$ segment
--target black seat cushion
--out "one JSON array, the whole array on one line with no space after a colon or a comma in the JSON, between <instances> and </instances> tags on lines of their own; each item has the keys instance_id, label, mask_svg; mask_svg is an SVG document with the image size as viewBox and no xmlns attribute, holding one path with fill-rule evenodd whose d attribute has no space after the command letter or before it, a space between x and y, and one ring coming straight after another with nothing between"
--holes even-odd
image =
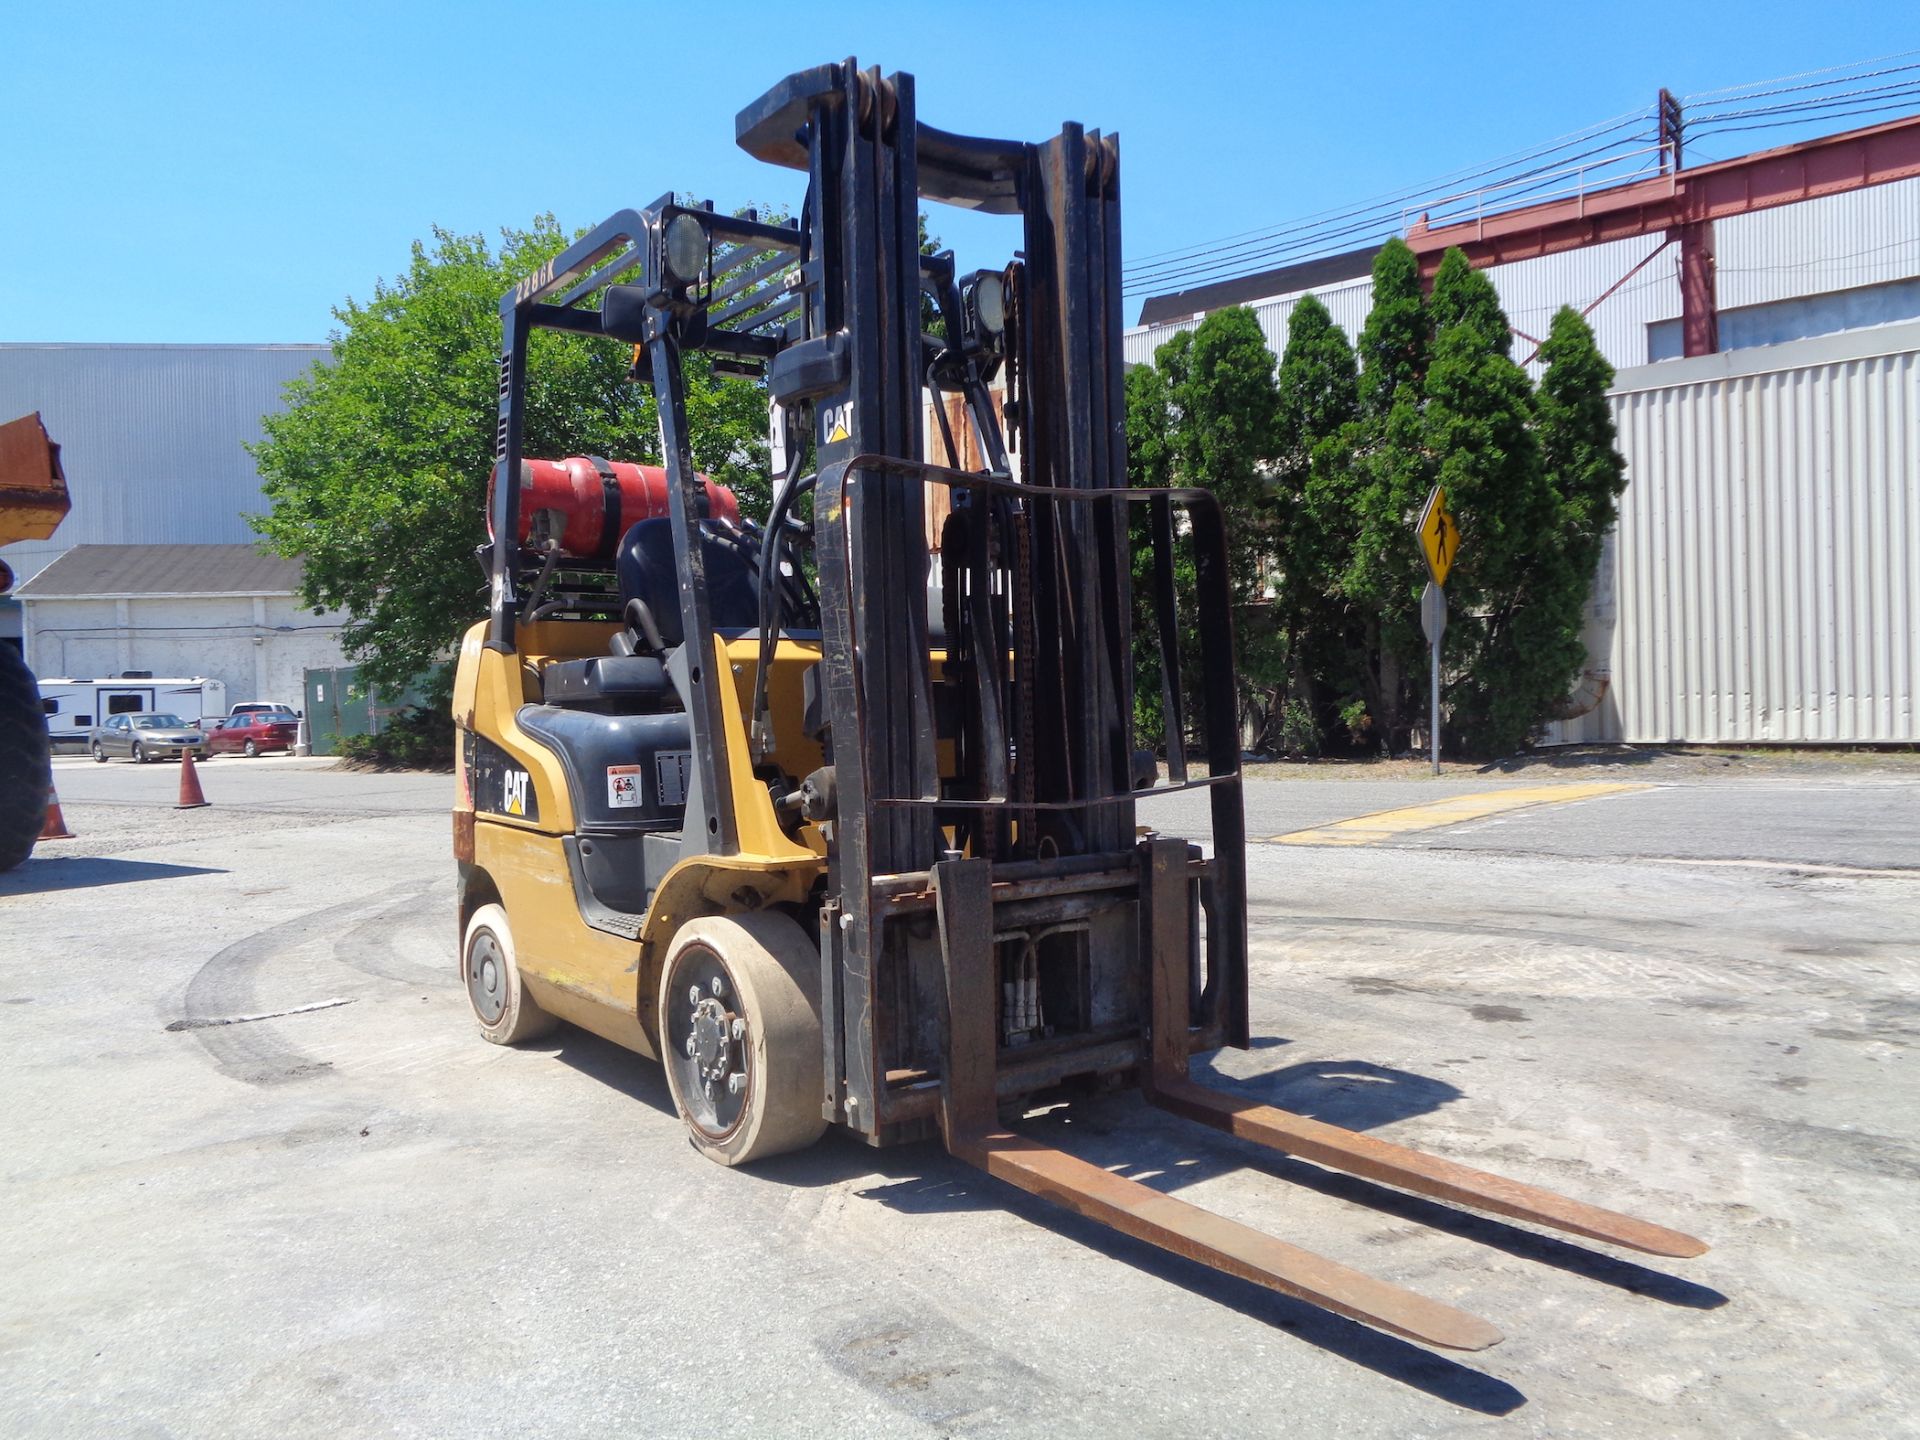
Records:
<instances>
[{"instance_id":1,"label":"black seat cushion","mask_svg":"<svg viewBox=\"0 0 1920 1440\"><path fill-rule=\"evenodd\" d=\"M616 556L616 575L623 605L637 597L647 605L666 647L678 646L684 639L678 589L678 574L669 519L639 521L624 534ZM758 625L758 599L756 579L751 562L737 545L703 527L701 538L711 621L716 629L751 629Z\"/></svg>"},{"instance_id":2,"label":"black seat cushion","mask_svg":"<svg viewBox=\"0 0 1920 1440\"><path fill-rule=\"evenodd\" d=\"M543 702L548 705L576 708L615 709L625 711L656 710L678 707L675 692L660 659L641 656L608 656L552 663L541 671Z\"/></svg>"}]
</instances>

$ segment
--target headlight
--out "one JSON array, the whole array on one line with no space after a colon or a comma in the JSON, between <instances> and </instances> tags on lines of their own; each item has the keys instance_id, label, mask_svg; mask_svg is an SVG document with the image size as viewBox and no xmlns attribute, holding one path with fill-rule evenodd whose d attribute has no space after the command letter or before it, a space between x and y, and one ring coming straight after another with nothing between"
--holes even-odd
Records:
<instances>
[{"instance_id":1,"label":"headlight","mask_svg":"<svg viewBox=\"0 0 1920 1440\"><path fill-rule=\"evenodd\" d=\"M681 212L668 223L665 234L665 257L668 270L675 279L690 284L696 281L707 264L708 246L706 231L693 215Z\"/></svg>"},{"instance_id":2,"label":"headlight","mask_svg":"<svg viewBox=\"0 0 1920 1440\"><path fill-rule=\"evenodd\" d=\"M981 272L974 279L970 294L970 303L980 329L992 335L1000 335L1005 329L1005 289L1003 276L997 272Z\"/></svg>"}]
</instances>

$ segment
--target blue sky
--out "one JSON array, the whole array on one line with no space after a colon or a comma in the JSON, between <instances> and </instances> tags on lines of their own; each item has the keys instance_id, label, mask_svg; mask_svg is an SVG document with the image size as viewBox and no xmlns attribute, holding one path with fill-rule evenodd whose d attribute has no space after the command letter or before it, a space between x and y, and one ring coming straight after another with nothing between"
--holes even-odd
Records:
<instances>
[{"instance_id":1,"label":"blue sky","mask_svg":"<svg viewBox=\"0 0 1920 1440\"><path fill-rule=\"evenodd\" d=\"M1183 247L1352 202L1507 154L1650 103L1657 88L1701 92L1920 47L1920 7L1907 3L1473 4L1236 5L1096 3L1068 6L545 4L96 4L14 7L0 92L0 341L320 341L332 328L331 306L404 267L409 243L434 225L486 233L550 210L571 227L675 189L733 204L798 201L797 176L755 164L732 146L734 112L791 69L848 56L917 74L922 118L950 130L1041 140L1069 118L1122 135L1128 256ZM1007 222L934 208L932 226L971 265L1001 263L1018 238ZM1781 142L1792 131L1722 139L1714 154Z\"/></svg>"}]
</instances>

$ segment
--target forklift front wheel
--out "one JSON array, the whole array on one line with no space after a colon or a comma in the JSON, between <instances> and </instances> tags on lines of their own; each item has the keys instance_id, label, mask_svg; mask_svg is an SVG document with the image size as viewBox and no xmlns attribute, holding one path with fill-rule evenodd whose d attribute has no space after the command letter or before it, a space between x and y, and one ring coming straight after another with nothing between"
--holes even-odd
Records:
<instances>
[{"instance_id":1,"label":"forklift front wheel","mask_svg":"<svg viewBox=\"0 0 1920 1440\"><path fill-rule=\"evenodd\" d=\"M498 903L478 907L467 924L462 947L462 972L469 998L483 1036L495 1044L512 1045L548 1034L558 1023L526 993L517 967L515 950L505 911Z\"/></svg>"},{"instance_id":2,"label":"forklift front wheel","mask_svg":"<svg viewBox=\"0 0 1920 1440\"><path fill-rule=\"evenodd\" d=\"M668 952L659 998L659 1024L664 1064L674 1100L697 1149L720 1164L739 1165L807 1147L826 1129L822 1112L823 1062L819 1001L819 952L798 924L779 913L760 912L693 919L679 929Z\"/></svg>"}]
</instances>

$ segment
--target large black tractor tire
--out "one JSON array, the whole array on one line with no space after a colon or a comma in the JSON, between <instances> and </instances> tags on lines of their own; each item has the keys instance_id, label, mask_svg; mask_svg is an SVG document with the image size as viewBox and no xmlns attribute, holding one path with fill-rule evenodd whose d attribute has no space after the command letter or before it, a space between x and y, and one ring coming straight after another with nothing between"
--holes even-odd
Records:
<instances>
[{"instance_id":1,"label":"large black tractor tire","mask_svg":"<svg viewBox=\"0 0 1920 1440\"><path fill-rule=\"evenodd\" d=\"M47 728L36 682L15 647L0 641L0 872L10 871L28 858L43 826L51 784L50 751Z\"/></svg>"}]
</instances>

